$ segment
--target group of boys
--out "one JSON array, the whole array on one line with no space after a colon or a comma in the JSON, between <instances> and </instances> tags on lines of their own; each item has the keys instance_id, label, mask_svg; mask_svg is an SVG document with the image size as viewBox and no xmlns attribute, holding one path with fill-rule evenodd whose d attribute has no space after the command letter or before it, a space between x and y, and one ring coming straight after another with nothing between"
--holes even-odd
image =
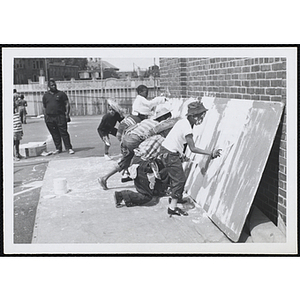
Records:
<instances>
[{"instance_id":1,"label":"group of boys","mask_svg":"<svg viewBox=\"0 0 300 300\"><path fill-rule=\"evenodd\" d=\"M114 195L116 207L143 205L148 202L155 196L165 196L167 189L170 197L167 211L168 215L187 216L187 212L177 206L177 203L183 203L183 192L186 179L182 164L186 144L191 152L208 156L212 159L219 157L221 153L221 149L215 149L211 151L203 150L195 146L192 128L196 125L200 125L204 118L207 110L200 101L196 101L189 104L186 118L181 119L177 118L172 118L171 112L162 105L168 100L164 97L157 97L150 101L147 100L148 92L148 88L141 84L137 89L138 94L134 102L131 115L124 117L120 110L113 102L109 103L109 110L108 115L104 116L98 128L98 132L105 144L105 156L108 160L108 150L110 145L109 134L116 136L120 141L122 157L115 168L102 177L97 180L104 190L108 189L107 182L110 177L118 172L127 173L131 180L134 180L135 187L137 192L129 190L116 191ZM150 117L153 108L158 106L163 108L156 110L155 116ZM118 121L120 123L117 130L115 126Z\"/></svg>"}]
</instances>

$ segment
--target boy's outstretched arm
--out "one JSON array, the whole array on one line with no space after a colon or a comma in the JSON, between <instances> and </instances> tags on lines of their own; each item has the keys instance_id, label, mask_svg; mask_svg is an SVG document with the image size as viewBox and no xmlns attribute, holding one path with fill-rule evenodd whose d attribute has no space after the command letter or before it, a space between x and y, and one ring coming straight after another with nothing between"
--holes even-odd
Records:
<instances>
[{"instance_id":1,"label":"boy's outstretched arm","mask_svg":"<svg viewBox=\"0 0 300 300\"><path fill-rule=\"evenodd\" d=\"M211 156L212 159L219 157L221 154L221 149L214 149L213 151L209 151L201 149L195 146L194 139L193 141L193 136L194 135L190 134L185 137L188 145L191 152L199 154L207 155Z\"/></svg>"}]
</instances>

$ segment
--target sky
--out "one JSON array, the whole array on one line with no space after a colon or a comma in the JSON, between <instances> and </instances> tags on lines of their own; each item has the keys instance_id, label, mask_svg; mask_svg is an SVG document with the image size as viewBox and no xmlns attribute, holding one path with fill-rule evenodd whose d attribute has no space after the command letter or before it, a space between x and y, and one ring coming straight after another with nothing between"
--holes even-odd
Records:
<instances>
[{"instance_id":1,"label":"sky","mask_svg":"<svg viewBox=\"0 0 300 300\"><path fill-rule=\"evenodd\" d=\"M119 58L107 57L101 57L103 60L108 62L121 70L118 71L133 71L133 66L136 70L138 66L142 69L148 69L149 67L154 65L154 61L155 59L155 64L159 66L159 59L158 57L154 58L155 57L144 58L138 57L140 58L123 58L117 57Z\"/></svg>"}]
</instances>

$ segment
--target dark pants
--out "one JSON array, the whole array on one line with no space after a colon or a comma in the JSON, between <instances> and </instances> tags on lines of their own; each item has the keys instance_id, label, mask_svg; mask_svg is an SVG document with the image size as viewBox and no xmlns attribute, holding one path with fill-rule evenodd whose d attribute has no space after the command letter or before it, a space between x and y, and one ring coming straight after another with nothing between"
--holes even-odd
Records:
<instances>
[{"instance_id":1,"label":"dark pants","mask_svg":"<svg viewBox=\"0 0 300 300\"><path fill-rule=\"evenodd\" d=\"M182 199L182 195L183 193L186 180L179 153L174 153L169 151L163 147L161 147L161 151L162 157L161 159L166 169L170 179L171 196L175 199L180 200Z\"/></svg>"},{"instance_id":2,"label":"dark pants","mask_svg":"<svg viewBox=\"0 0 300 300\"><path fill-rule=\"evenodd\" d=\"M122 196L127 207L128 206L136 206L145 204L151 200L152 198L152 196L150 195L146 195L136 192L129 190L123 190L118 193Z\"/></svg>"},{"instance_id":3,"label":"dark pants","mask_svg":"<svg viewBox=\"0 0 300 300\"><path fill-rule=\"evenodd\" d=\"M152 200L153 196L157 196L159 197L164 196L167 189L169 183L167 173L163 171L163 164L158 160L155 161L157 164L159 171L160 169L161 180L155 179L152 177L154 175L148 161L143 161L140 157L134 156L133 163L135 164L139 164L137 171L136 177L134 180L134 184L137 192L129 190L125 190L118 192L120 196L124 199L126 205L128 206L139 205L143 205ZM147 176L152 174L151 179ZM155 182L153 187L153 178Z\"/></svg>"},{"instance_id":4,"label":"dark pants","mask_svg":"<svg viewBox=\"0 0 300 300\"><path fill-rule=\"evenodd\" d=\"M130 165L132 159L134 155L134 149L136 149L140 144L143 140L137 135L136 134L133 134L129 135L125 135L121 143L121 152L123 157L122 158L118 163L121 170L123 170L127 169Z\"/></svg>"},{"instance_id":5,"label":"dark pants","mask_svg":"<svg viewBox=\"0 0 300 300\"><path fill-rule=\"evenodd\" d=\"M62 151L62 139L64 143L64 145L66 150L72 149L72 144L71 146L70 137L67 129L67 125L66 116L64 115L46 115L45 118L45 122L48 129L53 139L53 141L57 150Z\"/></svg>"},{"instance_id":6,"label":"dark pants","mask_svg":"<svg viewBox=\"0 0 300 300\"><path fill-rule=\"evenodd\" d=\"M21 121L21 123L27 124L26 123L26 115L27 113L25 108L21 108L19 113Z\"/></svg>"},{"instance_id":7,"label":"dark pants","mask_svg":"<svg viewBox=\"0 0 300 300\"><path fill-rule=\"evenodd\" d=\"M108 132L106 132L100 129L100 126L99 128L98 126L97 131L101 139L102 139L102 141L104 136L108 136L110 134L114 136L116 136L117 132L117 128L113 128Z\"/></svg>"}]
</instances>

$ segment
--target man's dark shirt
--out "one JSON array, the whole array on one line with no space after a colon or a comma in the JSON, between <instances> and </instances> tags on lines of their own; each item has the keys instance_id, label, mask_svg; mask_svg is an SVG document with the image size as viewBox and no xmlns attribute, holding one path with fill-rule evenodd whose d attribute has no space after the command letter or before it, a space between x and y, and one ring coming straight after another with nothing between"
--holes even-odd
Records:
<instances>
[{"instance_id":1,"label":"man's dark shirt","mask_svg":"<svg viewBox=\"0 0 300 300\"><path fill-rule=\"evenodd\" d=\"M59 115L63 114L64 115L66 111L66 104L65 104L68 99L67 95L63 92L58 90L58 91L53 94L50 92L46 92L43 97L43 107L44 105L46 115Z\"/></svg>"}]
</instances>

